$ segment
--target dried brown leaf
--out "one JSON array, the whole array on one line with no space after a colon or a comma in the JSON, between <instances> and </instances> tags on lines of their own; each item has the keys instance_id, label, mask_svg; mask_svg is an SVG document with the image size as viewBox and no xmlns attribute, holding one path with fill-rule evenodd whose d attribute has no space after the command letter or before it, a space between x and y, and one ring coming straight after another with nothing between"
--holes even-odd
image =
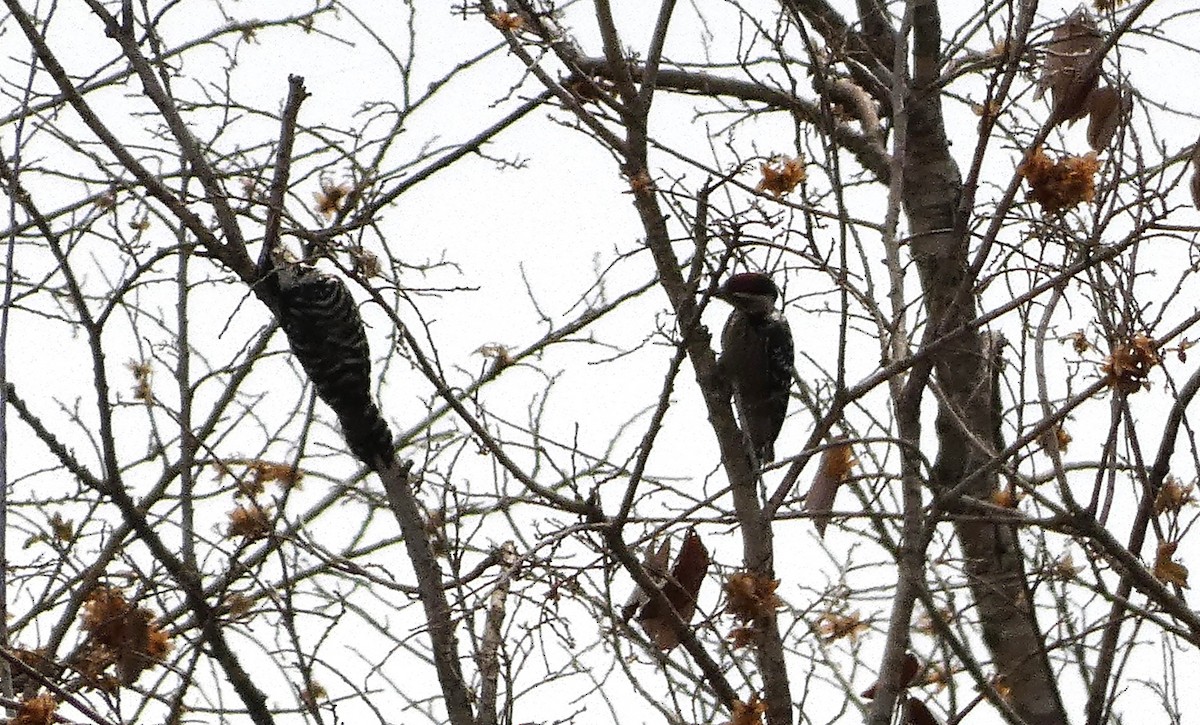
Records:
<instances>
[{"instance_id":1,"label":"dried brown leaf","mask_svg":"<svg viewBox=\"0 0 1200 725\"><path fill-rule=\"evenodd\" d=\"M144 670L164 659L171 646L170 639L160 628L151 612L128 602L120 591L111 587L99 586L90 593L84 605L82 627L90 636L87 652L82 659L84 673L97 687L107 688L113 684L102 672L112 664L116 665L119 684L132 685Z\"/></svg>"},{"instance_id":2,"label":"dried brown leaf","mask_svg":"<svg viewBox=\"0 0 1200 725\"><path fill-rule=\"evenodd\" d=\"M1059 453L1065 453L1068 449L1069 445L1073 439L1061 424L1056 424L1055 426L1042 432L1037 441L1042 450L1048 453L1056 451Z\"/></svg>"},{"instance_id":3,"label":"dried brown leaf","mask_svg":"<svg viewBox=\"0 0 1200 725\"><path fill-rule=\"evenodd\" d=\"M745 626L733 628L727 637L730 642L731 648L735 650L754 645L757 639L757 632L753 627Z\"/></svg>"},{"instance_id":4,"label":"dried brown leaf","mask_svg":"<svg viewBox=\"0 0 1200 725\"><path fill-rule=\"evenodd\" d=\"M1055 426L1054 431L1055 442L1060 452L1066 452L1073 439L1071 435L1070 435L1061 424Z\"/></svg>"},{"instance_id":5,"label":"dried brown leaf","mask_svg":"<svg viewBox=\"0 0 1200 725\"><path fill-rule=\"evenodd\" d=\"M56 722L55 713L58 704L53 695L44 693L20 702L14 715L8 722L12 725L51 725Z\"/></svg>"},{"instance_id":6,"label":"dried brown leaf","mask_svg":"<svg viewBox=\"0 0 1200 725\"><path fill-rule=\"evenodd\" d=\"M1174 349L1178 360L1182 363L1187 363L1187 351L1196 344L1197 340L1190 340L1184 337L1179 344Z\"/></svg>"},{"instance_id":7,"label":"dried brown leaf","mask_svg":"<svg viewBox=\"0 0 1200 725\"><path fill-rule=\"evenodd\" d=\"M1020 501L1025 496L1010 488L1001 488L992 491L990 498L992 503L1003 508L1015 508Z\"/></svg>"},{"instance_id":8,"label":"dried brown leaf","mask_svg":"<svg viewBox=\"0 0 1200 725\"><path fill-rule=\"evenodd\" d=\"M345 199L351 193L351 186L345 183L337 184L327 177L320 179L320 192L314 192L315 210L327 219L330 218L340 210Z\"/></svg>"},{"instance_id":9,"label":"dried brown leaf","mask_svg":"<svg viewBox=\"0 0 1200 725\"><path fill-rule=\"evenodd\" d=\"M726 612L744 622L757 621L773 616L781 602L775 592L780 582L761 574L746 572L738 572L729 576L725 582Z\"/></svg>"},{"instance_id":10,"label":"dried brown leaf","mask_svg":"<svg viewBox=\"0 0 1200 725\"><path fill-rule=\"evenodd\" d=\"M1101 167L1094 151L1082 156L1071 156L1055 161L1046 156L1040 147L1030 152L1017 171L1030 185L1030 197L1037 201L1045 211L1056 211L1076 206L1080 203L1093 201L1095 194L1095 175Z\"/></svg>"},{"instance_id":11,"label":"dried brown leaf","mask_svg":"<svg viewBox=\"0 0 1200 725\"><path fill-rule=\"evenodd\" d=\"M493 373L513 365L514 361L508 347L500 343L485 343L476 350L476 353L493 360Z\"/></svg>"},{"instance_id":12,"label":"dried brown leaf","mask_svg":"<svg viewBox=\"0 0 1200 725\"><path fill-rule=\"evenodd\" d=\"M517 13L503 12L495 12L486 16L488 20L491 24L499 29L515 32L522 30L526 27L525 20L523 16Z\"/></svg>"},{"instance_id":13,"label":"dried brown leaf","mask_svg":"<svg viewBox=\"0 0 1200 725\"><path fill-rule=\"evenodd\" d=\"M1164 483L1155 499L1154 506L1154 511L1157 516L1165 512L1178 513L1186 503L1192 502L1193 485L1183 486L1177 478L1169 477Z\"/></svg>"},{"instance_id":14,"label":"dried brown leaf","mask_svg":"<svg viewBox=\"0 0 1200 725\"><path fill-rule=\"evenodd\" d=\"M764 191L772 194L777 198L789 193L807 178L803 158L783 157L775 161L759 165L762 178L756 187L757 191Z\"/></svg>"},{"instance_id":15,"label":"dried brown leaf","mask_svg":"<svg viewBox=\"0 0 1200 725\"><path fill-rule=\"evenodd\" d=\"M997 117L999 115L1001 108L1000 102L996 100L990 100L987 104L971 103L970 106L973 113L983 119L989 119Z\"/></svg>"},{"instance_id":16,"label":"dried brown leaf","mask_svg":"<svg viewBox=\"0 0 1200 725\"><path fill-rule=\"evenodd\" d=\"M565 88L578 97L580 101L586 103L599 101L603 98L612 96L616 94L616 87L614 83L602 78L575 77L565 83Z\"/></svg>"},{"instance_id":17,"label":"dried brown leaf","mask_svg":"<svg viewBox=\"0 0 1200 725\"><path fill-rule=\"evenodd\" d=\"M728 725L762 725L762 716L767 711L766 703L760 700L756 693L747 704L739 700L735 700Z\"/></svg>"},{"instance_id":18,"label":"dried brown leaf","mask_svg":"<svg viewBox=\"0 0 1200 725\"><path fill-rule=\"evenodd\" d=\"M131 393L134 399L141 401L151 406L155 401L152 385L153 370L150 364L134 360L130 360L125 363L135 380Z\"/></svg>"},{"instance_id":19,"label":"dried brown leaf","mask_svg":"<svg viewBox=\"0 0 1200 725\"><path fill-rule=\"evenodd\" d=\"M377 255L370 251L361 247L355 247L351 249L349 254L353 264L353 274L361 280L366 280L382 275L382 265Z\"/></svg>"},{"instance_id":20,"label":"dried brown leaf","mask_svg":"<svg viewBox=\"0 0 1200 725\"><path fill-rule=\"evenodd\" d=\"M55 512L50 518L50 525L52 533L57 540L64 543L70 541L74 536L74 520L65 520L60 512Z\"/></svg>"},{"instance_id":21,"label":"dried brown leaf","mask_svg":"<svg viewBox=\"0 0 1200 725\"><path fill-rule=\"evenodd\" d=\"M1177 585L1183 588L1188 588L1188 568L1172 559L1179 542L1164 541L1158 545L1153 571L1153 575L1164 583Z\"/></svg>"},{"instance_id":22,"label":"dried brown leaf","mask_svg":"<svg viewBox=\"0 0 1200 725\"><path fill-rule=\"evenodd\" d=\"M1000 698L1006 701L1011 701L1012 693L1012 686L1006 676L1002 674L997 674L991 680L990 684Z\"/></svg>"},{"instance_id":23,"label":"dried brown leaf","mask_svg":"<svg viewBox=\"0 0 1200 725\"><path fill-rule=\"evenodd\" d=\"M901 665L899 676L896 680L899 683L901 690L913 685L920 671L920 663L916 656L911 653L906 653L905 657ZM873 699L883 683L883 677L882 673L875 683L861 693L861 696L867 699Z\"/></svg>"},{"instance_id":24,"label":"dried brown leaf","mask_svg":"<svg viewBox=\"0 0 1200 725\"><path fill-rule=\"evenodd\" d=\"M924 703L919 700L910 697L906 700L904 705L902 722L906 725L939 725L938 721Z\"/></svg>"},{"instance_id":25,"label":"dried brown leaf","mask_svg":"<svg viewBox=\"0 0 1200 725\"><path fill-rule=\"evenodd\" d=\"M1108 148L1117 130L1131 108L1131 99L1117 89L1107 85L1093 91L1088 100L1089 121L1086 135L1090 147L1098 152Z\"/></svg>"},{"instance_id":26,"label":"dried brown leaf","mask_svg":"<svg viewBox=\"0 0 1200 725\"><path fill-rule=\"evenodd\" d=\"M694 614L698 596L709 566L709 554L701 539L694 529L689 529L670 574L662 584L662 590L667 600L684 623L689 623ZM647 634L662 650L667 651L678 645L678 637L672 625L670 612L661 600L650 599L638 614L638 620Z\"/></svg>"},{"instance_id":27,"label":"dried brown leaf","mask_svg":"<svg viewBox=\"0 0 1200 725\"><path fill-rule=\"evenodd\" d=\"M647 194L654 190L654 181L646 170L642 169L635 174L626 178L630 188L630 193L637 195Z\"/></svg>"},{"instance_id":28,"label":"dried brown leaf","mask_svg":"<svg viewBox=\"0 0 1200 725\"><path fill-rule=\"evenodd\" d=\"M33 670L35 674L26 672L22 669L13 668L13 692L23 692L31 687L35 689L48 681L54 681L62 674L62 667L55 661L47 656L48 648L26 649L18 647L12 647L11 652L19 661Z\"/></svg>"},{"instance_id":29,"label":"dried brown leaf","mask_svg":"<svg viewBox=\"0 0 1200 725\"><path fill-rule=\"evenodd\" d=\"M953 620L955 616L954 612L948 609L939 609L936 613L936 620L935 614L925 610L917 617L913 628L920 633L932 636L936 634L938 630L938 621L944 624L948 624Z\"/></svg>"},{"instance_id":30,"label":"dried brown leaf","mask_svg":"<svg viewBox=\"0 0 1200 725\"><path fill-rule=\"evenodd\" d=\"M227 530L227 537L240 537L248 541L259 540L265 538L271 533L272 527L269 507L264 507L254 504L239 507L230 512Z\"/></svg>"},{"instance_id":31,"label":"dried brown leaf","mask_svg":"<svg viewBox=\"0 0 1200 725\"><path fill-rule=\"evenodd\" d=\"M921 684L934 687L935 692L940 692L946 688L952 680L954 673L945 666L938 664L931 664L926 666L925 675Z\"/></svg>"},{"instance_id":32,"label":"dried brown leaf","mask_svg":"<svg viewBox=\"0 0 1200 725\"><path fill-rule=\"evenodd\" d=\"M1075 566L1072 555L1069 552L1064 554L1053 562L1050 566L1048 573L1052 578L1062 581L1069 581L1074 579L1079 572L1083 570L1083 566Z\"/></svg>"},{"instance_id":33,"label":"dried brown leaf","mask_svg":"<svg viewBox=\"0 0 1200 725\"><path fill-rule=\"evenodd\" d=\"M1035 98L1041 98L1049 89L1055 122L1076 121L1088 113L1088 98L1098 82L1098 63L1089 63L1089 58L1096 49L1102 46L1104 39L1090 13L1081 7L1054 30L1044 58L1043 72Z\"/></svg>"},{"instance_id":34,"label":"dried brown leaf","mask_svg":"<svg viewBox=\"0 0 1200 725\"><path fill-rule=\"evenodd\" d=\"M255 606L255 600L252 598L241 593L233 592L227 596L225 602L230 619L236 620L244 617L252 612Z\"/></svg>"},{"instance_id":35,"label":"dried brown leaf","mask_svg":"<svg viewBox=\"0 0 1200 725\"><path fill-rule=\"evenodd\" d=\"M1105 377L1108 385L1124 393L1131 394L1147 386L1147 378L1151 369L1161 361L1155 348L1154 341L1146 335L1139 333L1127 344L1118 344L1102 363L1101 370Z\"/></svg>"},{"instance_id":36,"label":"dried brown leaf","mask_svg":"<svg viewBox=\"0 0 1200 725\"><path fill-rule=\"evenodd\" d=\"M804 510L814 514L813 520L818 533L822 539L830 519L829 513L832 509L838 488L845 481L856 462L850 444L842 443L825 450L822 454L816 475L805 498Z\"/></svg>"},{"instance_id":37,"label":"dried brown leaf","mask_svg":"<svg viewBox=\"0 0 1200 725\"><path fill-rule=\"evenodd\" d=\"M1083 330L1079 330L1068 335L1067 337L1072 343L1073 348L1076 353L1081 355L1090 350L1092 346Z\"/></svg>"},{"instance_id":38,"label":"dried brown leaf","mask_svg":"<svg viewBox=\"0 0 1200 725\"><path fill-rule=\"evenodd\" d=\"M828 643L844 637L850 637L853 642L857 642L860 634L870 630L870 624L862 620L860 612L855 611L847 615L830 612L824 613L818 621L817 626L820 636Z\"/></svg>"},{"instance_id":39,"label":"dried brown leaf","mask_svg":"<svg viewBox=\"0 0 1200 725\"><path fill-rule=\"evenodd\" d=\"M652 544L647 546L643 559L643 567L650 578L657 586L661 587L667 576L670 557L670 539L665 539L656 551ZM649 596L641 587L637 587L630 595L621 610L621 618L623 622L627 622L650 600Z\"/></svg>"},{"instance_id":40,"label":"dried brown leaf","mask_svg":"<svg viewBox=\"0 0 1200 725\"><path fill-rule=\"evenodd\" d=\"M320 702L328 699L328 694L325 688L318 682L314 680L306 687L300 688L299 695L300 700L309 711L315 711L318 709Z\"/></svg>"},{"instance_id":41,"label":"dried brown leaf","mask_svg":"<svg viewBox=\"0 0 1200 725\"><path fill-rule=\"evenodd\" d=\"M254 483L258 488L260 492L265 484L269 482L279 482L286 488L296 487L299 482L303 477L303 472L290 464L275 463L259 459L254 459L247 464L248 471L252 474Z\"/></svg>"}]
</instances>

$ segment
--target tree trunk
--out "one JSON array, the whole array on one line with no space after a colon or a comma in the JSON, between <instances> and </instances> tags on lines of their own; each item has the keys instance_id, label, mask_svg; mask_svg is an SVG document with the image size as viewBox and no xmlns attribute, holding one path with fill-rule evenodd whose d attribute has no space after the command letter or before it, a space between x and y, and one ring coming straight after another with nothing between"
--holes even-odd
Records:
<instances>
[{"instance_id":1,"label":"tree trunk","mask_svg":"<svg viewBox=\"0 0 1200 725\"><path fill-rule=\"evenodd\" d=\"M968 326L977 313L969 270L968 245L967 225L957 217L963 182L957 165L950 153L936 80L940 53L940 20L934 3L921 3L914 10L913 57L914 78L907 101L908 123L904 163L903 205L910 223L912 254L917 264L930 326L936 331L924 339L933 341L952 331L964 330L933 354L938 411L935 427L939 447L929 483L936 497L956 489L969 476L971 481L940 505L950 513L966 513L970 518L954 521L983 638L992 655L995 668L1012 709L1028 723L1064 723L1066 718L1036 620L1015 528L1009 525L978 520L979 510L961 503L959 496L988 500L999 480L993 459L1000 447L995 382L999 357L994 338Z\"/></svg>"}]
</instances>

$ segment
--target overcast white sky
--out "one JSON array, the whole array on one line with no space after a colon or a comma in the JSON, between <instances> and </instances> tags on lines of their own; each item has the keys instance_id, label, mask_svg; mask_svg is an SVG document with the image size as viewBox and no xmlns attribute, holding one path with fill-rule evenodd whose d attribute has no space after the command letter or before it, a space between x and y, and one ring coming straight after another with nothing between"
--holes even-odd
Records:
<instances>
[{"instance_id":1,"label":"overcast white sky","mask_svg":"<svg viewBox=\"0 0 1200 725\"><path fill-rule=\"evenodd\" d=\"M609 299L652 278L654 268L639 242L642 232L615 163L595 142L570 127L566 112L538 110L486 148L488 156L521 162L521 169L502 168L490 158L470 157L406 194L381 216L380 227L393 253L411 263L448 259L458 266L399 280L415 288L472 288L416 298L445 368L462 370L450 382L464 385L487 364L476 351L489 342L521 349L547 332L542 314L558 324L582 313L581 296L595 303L597 270L607 269L605 293ZM613 319L596 325L595 339L556 348L540 361L542 368L559 373L542 415L547 437L598 455L611 445L619 427L655 402L671 351L646 320L671 328L661 293L653 289ZM355 28L356 18L346 14L333 26L338 33L363 39L352 45L292 28L265 29L238 50L239 63L229 78L236 97L274 112L283 103L289 74L302 75L311 94L300 115L304 124L325 124L334 132L362 131L372 114L362 107L400 87L394 64ZM520 79L519 62L502 51L450 85L412 118L397 142L398 158L427 146L455 145L538 90L530 83L508 93ZM674 403L650 463L650 473L714 492L723 486L713 440L689 370L684 370L673 393ZM79 341L28 316L13 316L8 376L23 389L53 390L61 401L88 395L89 377L80 373ZM834 555L853 562L863 541L832 528L822 550L806 521L779 524L781 595L799 609L836 581ZM411 87L419 91L459 61L499 42L498 33L480 17L454 15L438 2L418 3L418 58ZM836 359L836 316L805 312L837 304L832 285L815 274L786 278L802 376L832 369ZM1121 69L1139 89L1179 89L1166 95L1190 94L1199 68L1194 56L1170 56L1164 43L1129 39L1121 45ZM716 2L706 27L696 19L692 4L681 4L666 53L674 62L729 58L737 40L720 22L731 9ZM718 168L731 158L725 148L709 152L708 125L730 120L695 116L696 101L659 94L653 120L666 140ZM492 415L526 424L547 383L542 372L527 366L509 371L480 398ZM794 153L793 128L784 114L772 114L740 126L730 145L743 156ZM433 390L408 371L392 367L384 390L383 409L398 430L418 421ZM82 8L68 3L59 12L80 14L79 21L56 22L49 40L64 53L77 33L79 55L115 53ZM626 44L641 49L657 8L639 0L615 3ZM365 3L354 6L358 21L383 38L401 38L403 16L396 5ZM1153 131L1168 150L1179 149L1198 135L1193 118L1166 117ZM585 48L599 48L588 4L570 4L563 22ZM961 129L960 164L967 165L977 120L965 103L946 104L952 128ZM850 380L866 375L878 366L879 350L861 335L851 349ZM784 429L779 449L794 454L812 426L811 417L798 411ZM216 338L238 301L226 295L193 332ZM886 189L854 192L855 215L880 220ZM1021 155L1016 148L992 155L989 169L1002 186ZM706 542L726 564L738 561L737 535L712 535ZM628 457L643 432L644 420L618 436L616 461ZM484 459L456 470L459 482L490 479L492 462ZM229 340L262 324L263 310L242 310ZM652 158L696 187L705 175L659 155ZM713 615L719 608L716 580L710 580L702 594L701 611ZM881 585L879 569L866 569L846 577L851 586ZM10 470L20 476L32 467L21 447L9 449ZM1048 20L1073 10L1074 2L1044 2L1039 13ZM861 642L866 661L876 661L882 645L878 631ZM1159 248L1165 277L1189 261ZM1089 431L1089 420L1074 420L1071 433L1082 442L1104 430ZM1068 149L1085 150L1081 127L1066 132ZM574 712L574 703L547 701L547 716ZM810 714L837 712L842 703L817 699ZM347 723L368 715L347 702L338 713ZM263 5L234 2L227 9L255 16ZM832 225L817 233L818 242L835 245L838 231ZM1150 649L1146 677L1160 670L1161 651ZM383 316L367 307L364 314L377 331L387 328ZM247 135L274 125L270 120L246 119ZM315 175L295 192L301 201L318 189ZM726 310L713 307L704 320L718 330ZM946 2L944 27L955 27L956 3ZM1182 672L1196 663L1194 651L1181 652ZM1187 539L1178 558L1200 561ZM657 722L655 713L635 713L630 721ZM969 81L951 90L973 100ZM172 42L193 32L181 21ZM0 128L5 154L11 153L12 138ZM1180 695L1200 706L1196 693L1186 689ZM219 51L211 50L214 69L224 62ZM1161 3L1163 14L1177 11L1179 4ZM1177 475L1189 482L1196 472L1178 469ZM977 712L971 722L999 722ZM1032 113L1049 112L1044 103L1032 103ZM1122 700L1125 712L1134 717L1131 698ZM1184 214L1179 223L1196 223L1195 214ZM309 489L303 495L316 499L325 492ZM887 599L877 602L878 614L887 612ZM119 112L120 98L113 93L113 115ZM754 164L743 181L754 184ZM1138 411L1152 421L1158 410ZM884 405L883 391L871 401Z\"/></svg>"}]
</instances>

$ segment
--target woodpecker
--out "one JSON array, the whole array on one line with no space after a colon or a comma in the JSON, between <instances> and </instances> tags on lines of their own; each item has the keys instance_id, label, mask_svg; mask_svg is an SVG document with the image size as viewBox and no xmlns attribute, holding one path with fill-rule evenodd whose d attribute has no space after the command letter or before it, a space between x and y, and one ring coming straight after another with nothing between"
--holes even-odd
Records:
<instances>
[{"instance_id":1,"label":"woodpecker","mask_svg":"<svg viewBox=\"0 0 1200 725\"><path fill-rule=\"evenodd\" d=\"M715 296L734 307L722 331L722 352L718 365L732 387L734 401L743 431L761 465L774 459L774 445L785 419L789 402L794 356L794 345L788 321L774 308L779 292L771 278L764 273L738 273L727 279Z\"/></svg>"},{"instance_id":2,"label":"woodpecker","mask_svg":"<svg viewBox=\"0 0 1200 725\"><path fill-rule=\"evenodd\" d=\"M390 465L395 460L392 434L370 394L371 370L370 351L363 323L354 300L345 284L336 276L325 274L307 264L282 264L276 268L278 283L278 318L294 354L312 381L318 395L336 414L348 446L355 457L371 467Z\"/></svg>"}]
</instances>

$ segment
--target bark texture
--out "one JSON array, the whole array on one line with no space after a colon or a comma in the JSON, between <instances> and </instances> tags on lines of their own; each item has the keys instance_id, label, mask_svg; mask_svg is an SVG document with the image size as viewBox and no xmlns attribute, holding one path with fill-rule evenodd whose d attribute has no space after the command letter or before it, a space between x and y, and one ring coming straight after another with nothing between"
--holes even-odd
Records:
<instances>
[{"instance_id":1,"label":"bark texture","mask_svg":"<svg viewBox=\"0 0 1200 725\"><path fill-rule=\"evenodd\" d=\"M935 496L948 496L941 504L952 513L979 513L959 497L987 500L999 481L994 456L1002 446L997 438L1000 425L995 386L1000 358L997 340L968 325L978 315L969 260L969 224L958 216L963 187L961 173L950 151L936 78L940 57L941 28L936 3L918 2L913 13L913 72L907 103L908 125L902 198L912 234L911 250L918 269L929 322L939 333L925 339L936 339L959 328L964 331L933 353L935 381L940 390L935 428L939 447L929 482ZM1044 639L1033 610L1020 543L1013 526L972 519L954 521L982 635L1008 692L1012 709L1028 723L1063 723L1066 717L1044 647Z\"/></svg>"}]
</instances>

